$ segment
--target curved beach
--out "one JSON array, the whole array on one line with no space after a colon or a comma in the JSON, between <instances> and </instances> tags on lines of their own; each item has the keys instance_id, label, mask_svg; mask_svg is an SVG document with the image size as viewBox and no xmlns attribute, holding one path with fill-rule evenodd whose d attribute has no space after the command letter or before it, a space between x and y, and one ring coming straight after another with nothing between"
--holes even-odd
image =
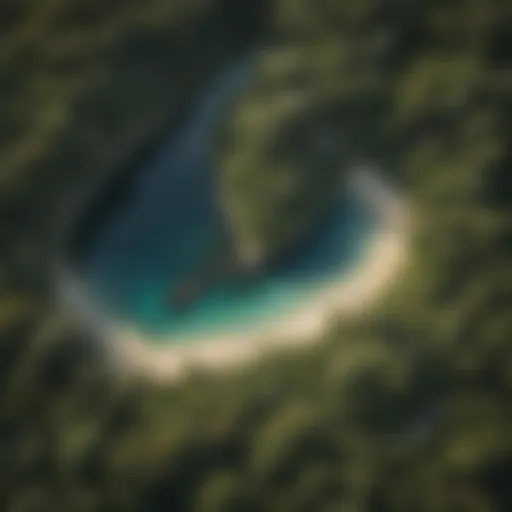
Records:
<instances>
[{"instance_id":1,"label":"curved beach","mask_svg":"<svg viewBox=\"0 0 512 512\"><path fill-rule=\"evenodd\" d=\"M68 299L70 289L74 288L72 301L82 314L89 318L89 323L105 341L108 351L117 369L159 380L175 379L186 376L190 369L220 370L244 363L256 363L262 355L286 347L296 347L319 340L334 316L338 319L358 313L369 307L391 281L398 275L404 264L407 251L409 217L405 203L392 187L377 174L367 170L358 169L354 172L349 184L365 204L374 211L379 220L379 228L371 243L370 247L349 276L343 274L339 281L335 281L311 296L307 303L291 313L259 326L252 326L246 330L213 336L152 338L120 325L113 325L106 320L102 320L86 296L80 294L79 287L66 285Z\"/></svg>"}]
</instances>

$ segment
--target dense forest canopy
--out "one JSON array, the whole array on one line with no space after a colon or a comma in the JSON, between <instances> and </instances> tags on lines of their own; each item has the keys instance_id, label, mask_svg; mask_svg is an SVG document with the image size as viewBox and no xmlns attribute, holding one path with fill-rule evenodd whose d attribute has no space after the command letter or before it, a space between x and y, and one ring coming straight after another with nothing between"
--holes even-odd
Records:
<instances>
[{"instance_id":1,"label":"dense forest canopy","mask_svg":"<svg viewBox=\"0 0 512 512\"><path fill-rule=\"evenodd\" d=\"M501 512L511 510L512 445L512 339L511 102L511 2L507 0L391 0L280 0L270 3L211 0L12 1L0 5L0 382L0 509L11 512L148 511L349 511ZM331 177L329 170L316 179L329 150L318 152L310 137L326 126L343 140L343 153L332 158L371 156L402 183L413 209L415 231L407 268L371 312L350 321L334 322L322 342L294 353L270 354L260 364L217 376L198 371L186 383L163 386L113 373L68 310L52 299L52 268L57 247L59 220L74 193L110 170L115 162L177 107L189 101L210 73L259 37L273 50L259 54L256 78L230 119L245 126L234 134L235 151L219 152L220 168L240 195L246 194L238 172L262 181L260 193L272 199L282 185L273 182L277 167L283 182L298 178L297 197L314 181L319 193L304 198L316 209ZM282 99L290 83L299 84L300 107L291 123ZM286 221L270 239L275 244L296 231L279 209L268 214ZM283 205L307 226L292 203ZM260 220L266 237L269 217Z\"/></svg>"},{"instance_id":2,"label":"dense forest canopy","mask_svg":"<svg viewBox=\"0 0 512 512\"><path fill-rule=\"evenodd\" d=\"M256 79L229 117L219 146L220 160L219 178L230 225L241 254L251 261L277 258L302 240L320 221L337 195L338 184L357 158L365 158L404 180L398 159L418 145L428 146L428 137L441 139L443 131L453 136L447 125L462 122L461 117L475 111L485 111L497 85L508 72L503 67L502 55L506 28L501 17L507 5L491 7L475 2L452 7L428 2L422 10L407 1L382 3L367 1L358 3L289 1L277 3L270 31L269 46L255 57ZM486 161L492 158L483 145L479 157Z\"/></svg>"}]
</instances>

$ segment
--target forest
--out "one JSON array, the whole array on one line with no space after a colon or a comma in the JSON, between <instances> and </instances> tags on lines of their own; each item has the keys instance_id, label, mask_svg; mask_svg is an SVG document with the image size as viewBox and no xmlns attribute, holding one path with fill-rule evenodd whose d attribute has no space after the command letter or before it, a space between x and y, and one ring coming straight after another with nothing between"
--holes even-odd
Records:
<instances>
[{"instance_id":1,"label":"forest","mask_svg":"<svg viewBox=\"0 0 512 512\"><path fill-rule=\"evenodd\" d=\"M3 0L0 7L0 509L9 512L169 511L242 512L507 512L512 510L512 190L511 186L512 80L512 2L508 0L337 0L254 2L227 0L87 0ZM186 381L165 385L113 371L104 355L75 317L54 296L54 262L60 253L60 228L75 194L106 174L138 143L192 99L198 86L226 60L264 42L270 50L258 51L256 79L219 132L219 175L241 235L255 231L272 253L291 243L319 216L336 178L322 159L372 158L400 184L412 206L414 232L407 267L369 313L341 322L334 318L325 338L305 349L269 353L260 362L221 373L196 371ZM327 152L300 142L325 129L343 144ZM283 100L291 86L306 107L290 123ZM281 181L293 182L293 199L283 202ZM235 144L244 161L233 161L226 139ZM266 205L261 218L248 185Z\"/></svg>"}]
</instances>

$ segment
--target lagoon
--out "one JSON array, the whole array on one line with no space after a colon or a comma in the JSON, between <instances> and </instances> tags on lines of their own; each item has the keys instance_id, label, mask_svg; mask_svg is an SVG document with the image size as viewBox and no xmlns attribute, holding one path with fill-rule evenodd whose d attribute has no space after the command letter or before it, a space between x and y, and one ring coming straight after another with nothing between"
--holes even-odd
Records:
<instances>
[{"instance_id":1,"label":"lagoon","mask_svg":"<svg viewBox=\"0 0 512 512\"><path fill-rule=\"evenodd\" d=\"M325 222L303 247L281 264L248 283L242 283L236 278L225 280L210 288L189 308L183 311L170 309L168 301L169 290L177 287L210 257L214 248L223 243L226 235L219 206L216 202L215 179L214 132L232 103L251 78L251 65L243 61L230 66L213 79L190 110L179 130L172 132L162 146L138 170L129 199L98 223L91 244L80 258L80 267L76 271L88 296L111 322L118 323L152 339L178 344L193 337L217 336L229 332L250 331L304 307L312 296L345 276L349 278L368 249L379 229L379 218L369 205L348 188Z\"/></svg>"}]
</instances>

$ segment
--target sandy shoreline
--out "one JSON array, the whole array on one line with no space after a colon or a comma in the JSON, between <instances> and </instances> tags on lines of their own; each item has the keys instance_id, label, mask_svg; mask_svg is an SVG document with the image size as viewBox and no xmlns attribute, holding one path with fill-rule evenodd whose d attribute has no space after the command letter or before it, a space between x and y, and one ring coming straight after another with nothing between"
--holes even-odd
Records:
<instances>
[{"instance_id":1,"label":"sandy shoreline","mask_svg":"<svg viewBox=\"0 0 512 512\"><path fill-rule=\"evenodd\" d=\"M408 216L404 202L396 192L377 175L367 171L356 171L351 182L353 189L374 212L379 220L379 227L368 251L349 277L345 275L338 281L312 296L309 302L284 317L249 331L189 339L178 344L176 338L151 340L129 328L109 324L106 319L101 319L98 311L93 311L92 305L80 292L80 287L76 282L70 285L69 275L62 280L67 299L73 306L106 343L106 347L118 369L160 380L184 377L191 368L202 368L210 370L226 369L233 365L257 361L258 357L274 349L301 345L313 342L320 337L334 315L338 318L359 312L370 306L373 301L400 270L405 261L408 239Z\"/></svg>"}]
</instances>

